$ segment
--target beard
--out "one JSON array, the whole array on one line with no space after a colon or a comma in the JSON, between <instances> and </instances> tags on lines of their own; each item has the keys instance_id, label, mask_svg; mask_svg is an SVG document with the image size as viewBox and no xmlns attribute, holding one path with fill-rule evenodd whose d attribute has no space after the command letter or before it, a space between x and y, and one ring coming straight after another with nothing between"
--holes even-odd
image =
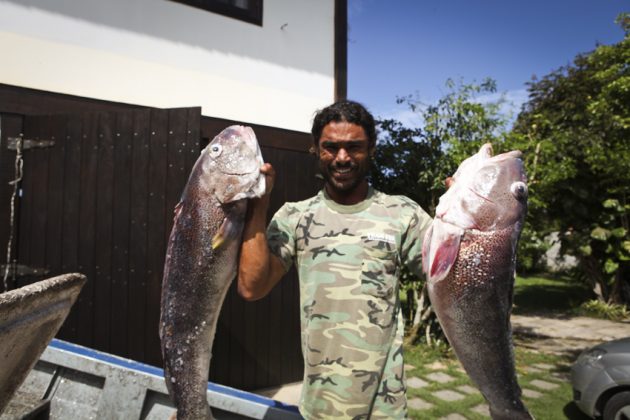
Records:
<instances>
[{"instance_id":1,"label":"beard","mask_svg":"<svg viewBox=\"0 0 630 420\"><path fill-rule=\"evenodd\" d=\"M337 193L343 194L351 192L361 184L365 180L369 170L369 161L365 161L358 164L353 162L345 164L332 163L328 164L318 161L320 171L327 186Z\"/></svg>"}]
</instances>

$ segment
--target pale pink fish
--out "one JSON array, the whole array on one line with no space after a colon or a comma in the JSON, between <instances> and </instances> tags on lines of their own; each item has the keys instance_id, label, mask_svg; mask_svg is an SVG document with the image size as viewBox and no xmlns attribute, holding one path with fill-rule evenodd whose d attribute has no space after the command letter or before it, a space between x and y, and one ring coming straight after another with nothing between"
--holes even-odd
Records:
<instances>
[{"instance_id":1,"label":"pale pink fish","mask_svg":"<svg viewBox=\"0 0 630 420\"><path fill-rule=\"evenodd\" d=\"M427 276L430 300L445 333L457 356L473 382L477 385L488 402L493 419L515 420L532 418L521 400L521 390L516 379L510 319L512 305L516 248L526 213L528 189L520 151L514 151L493 156L491 144L485 144L476 154L463 161L452 178L447 181L450 186L440 199L432 226L425 238L423 249L423 266Z\"/></svg>"}]
</instances>

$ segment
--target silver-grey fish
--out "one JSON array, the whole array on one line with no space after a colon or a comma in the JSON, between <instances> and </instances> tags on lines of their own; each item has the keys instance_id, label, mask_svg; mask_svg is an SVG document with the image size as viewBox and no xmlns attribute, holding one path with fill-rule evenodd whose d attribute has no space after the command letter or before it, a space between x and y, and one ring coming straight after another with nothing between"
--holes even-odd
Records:
<instances>
[{"instance_id":1,"label":"silver-grey fish","mask_svg":"<svg viewBox=\"0 0 630 420\"><path fill-rule=\"evenodd\" d=\"M222 130L202 152L193 168L180 200L175 209L174 223L168 244L162 287L160 333L166 385L177 410L177 419L212 419L212 413L206 399L206 393L212 346L218 317L227 291L236 274L240 246L248 198L261 196L265 189L264 177L259 171L263 161L255 134L250 127L232 126Z\"/></svg>"},{"instance_id":2,"label":"silver-grey fish","mask_svg":"<svg viewBox=\"0 0 630 420\"><path fill-rule=\"evenodd\" d=\"M440 323L459 360L472 380L479 388L488 402L493 419L515 420L532 418L521 400L521 390L516 379L510 319L513 295L516 248L526 213L528 189L520 151L513 151L492 157L492 145L486 144L474 155L463 161L453 177L447 180L448 190L440 199L432 226L425 238L423 249L423 265L427 275L430 300Z\"/></svg>"}]
</instances>

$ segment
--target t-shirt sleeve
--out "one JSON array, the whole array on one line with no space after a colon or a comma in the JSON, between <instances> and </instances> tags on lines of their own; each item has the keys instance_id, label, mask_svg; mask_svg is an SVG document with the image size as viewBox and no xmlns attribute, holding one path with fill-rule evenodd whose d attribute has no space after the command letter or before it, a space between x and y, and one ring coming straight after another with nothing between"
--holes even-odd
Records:
<instances>
[{"instance_id":1,"label":"t-shirt sleeve","mask_svg":"<svg viewBox=\"0 0 630 420\"><path fill-rule=\"evenodd\" d=\"M402 246L402 259L403 263L415 276L422 277L422 248L425 235L432 222L432 219L418 204L411 217Z\"/></svg>"},{"instance_id":2,"label":"t-shirt sleeve","mask_svg":"<svg viewBox=\"0 0 630 420\"><path fill-rule=\"evenodd\" d=\"M285 203L274 215L267 229L267 240L270 252L280 258L286 271L288 271L293 262L295 254L295 235L296 215L297 211L291 203Z\"/></svg>"}]
</instances>

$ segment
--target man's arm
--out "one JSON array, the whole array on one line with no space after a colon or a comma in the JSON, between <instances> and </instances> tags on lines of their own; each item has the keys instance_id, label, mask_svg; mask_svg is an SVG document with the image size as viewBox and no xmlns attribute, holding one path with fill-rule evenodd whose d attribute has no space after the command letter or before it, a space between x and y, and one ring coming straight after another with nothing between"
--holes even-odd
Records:
<instances>
[{"instance_id":1,"label":"man's arm","mask_svg":"<svg viewBox=\"0 0 630 420\"><path fill-rule=\"evenodd\" d=\"M271 192L275 178L275 172L272 166L268 163L261 166L261 173L265 175L266 187L265 193L262 197L250 200L244 230L239 263L238 284L238 292L246 300L251 301L259 299L267 295L283 276L285 271L280 258L270 253L267 243L266 232L266 220Z\"/></svg>"}]
</instances>

